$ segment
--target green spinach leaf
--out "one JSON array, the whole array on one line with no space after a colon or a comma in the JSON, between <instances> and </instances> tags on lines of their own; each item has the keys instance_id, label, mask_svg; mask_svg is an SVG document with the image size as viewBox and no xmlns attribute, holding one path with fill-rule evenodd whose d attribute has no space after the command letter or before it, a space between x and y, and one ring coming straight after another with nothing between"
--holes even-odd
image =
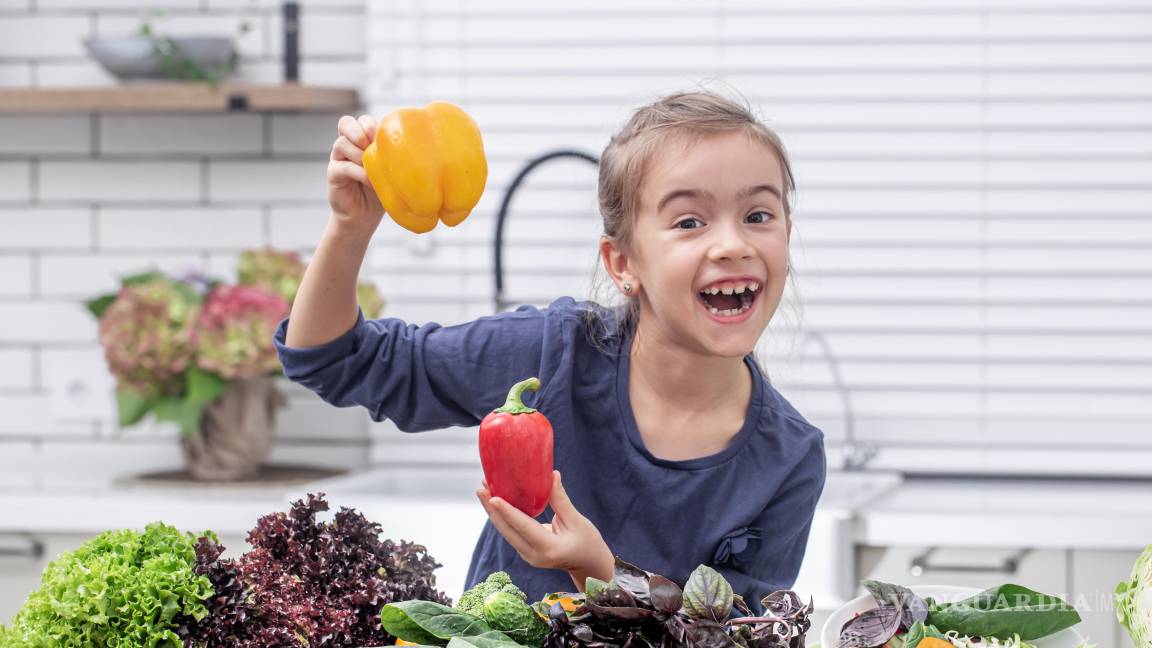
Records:
<instances>
[{"instance_id":1,"label":"green spinach leaf","mask_svg":"<svg viewBox=\"0 0 1152 648\"><path fill-rule=\"evenodd\" d=\"M381 623L388 633L406 641L426 645L446 645L453 637L472 636L495 632L483 619L431 601L411 600L385 605L381 611ZM491 648L485 645L477 648Z\"/></svg>"},{"instance_id":2,"label":"green spinach leaf","mask_svg":"<svg viewBox=\"0 0 1152 648\"><path fill-rule=\"evenodd\" d=\"M1019 585L1007 584L986 590L953 604L931 605L926 623L935 626L944 633L953 630L966 635L990 636L1009 640L1015 633L1025 640L1032 640L1050 635L1070 627L1080 622L1081 618L1073 607L1058 597L1041 593Z\"/></svg>"}]
</instances>

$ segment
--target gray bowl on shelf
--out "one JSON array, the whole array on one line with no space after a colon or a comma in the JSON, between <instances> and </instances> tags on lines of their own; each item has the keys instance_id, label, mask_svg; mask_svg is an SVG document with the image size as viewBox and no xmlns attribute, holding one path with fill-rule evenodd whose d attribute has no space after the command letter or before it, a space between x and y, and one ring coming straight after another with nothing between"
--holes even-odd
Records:
<instances>
[{"instance_id":1,"label":"gray bowl on shelf","mask_svg":"<svg viewBox=\"0 0 1152 648\"><path fill-rule=\"evenodd\" d=\"M113 75L123 80L167 79L158 47L171 46L173 59L177 63L186 60L201 68L211 70L224 70L234 55L233 39L229 37L203 36L171 37L130 36L129 37L89 38L84 40L85 46L94 59Z\"/></svg>"}]
</instances>

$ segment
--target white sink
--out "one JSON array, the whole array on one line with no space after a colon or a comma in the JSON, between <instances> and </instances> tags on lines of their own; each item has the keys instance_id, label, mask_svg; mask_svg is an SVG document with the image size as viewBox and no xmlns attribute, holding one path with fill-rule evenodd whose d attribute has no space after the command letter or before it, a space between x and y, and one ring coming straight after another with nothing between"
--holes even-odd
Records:
<instances>
[{"instance_id":1,"label":"white sink","mask_svg":"<svg viewBox=\"0 0 1152 648\"><path fill-rule=\"evenodd\" d=\"M818 505L819 509L854 511L896 488L903 480L901 473L891 472L848 471L828 471L824 489Z\"/></svg>"}]
</instances>

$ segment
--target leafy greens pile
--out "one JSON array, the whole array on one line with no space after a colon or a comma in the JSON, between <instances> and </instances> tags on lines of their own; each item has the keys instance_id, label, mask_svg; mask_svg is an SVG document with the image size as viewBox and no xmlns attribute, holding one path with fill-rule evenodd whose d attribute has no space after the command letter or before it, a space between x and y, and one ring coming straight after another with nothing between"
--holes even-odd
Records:
<instances>
[{"instance_id":1,"label":"leafy greens pile","mask_svg":"<svg viewBox=\"0 0 1152 648\"><path fill-rule=\"evenodd\" d=\"M330 508L321 493L293 503L290 513L279 512L263 516L247 539L253 549L236 559L220 559L224 547L205 538L197 546L196 571L209 581L216 594L208 603L209 615L186 619L180 632L187 646L202 648L228 647L259 648L278 646L385 646L394 642L378 621L381 607L393 601L421 598L450 603L443 593L435 589L433 570L439 566L422 545L380 539L381 526L344 507L327 524L316 520L317 514Z\"/></svg>"},{"instance_id":2,"label":"leafy greens pile","mask_svg":"<svg viewBox=\"0 0 1152 648\"><path fill-rule=\"evenodd\" d=\"M102 533L72 552L63 553L45 568L41 588L30 595L7 629L0 625L0 645L10 648L53 646L106 646L112 648L135 648L141 646L181 646L180 638L175 631L179 617L195 620L204 619L208 612L205 602L214 594L209 579L196 572L195 535L179 533L175 528L154 522L143 531L117 530Z\"/></svg>"},{"instance_id":3,"label":"leafy greens pile","mask_svg":"<svg viewBox=\"0 0 1152 648\"><path fill-rule=\"evenodd\" d=\"M545 642L546 648L606 648L610 646L724 648L803 648L812 606L803 604L794 592L787 590L773 592L763 599L764 615L756 617L720 573L705 565L699 566L691 575L683 590L670 580L617 559L613 581L608 583L588 578L584 602L571 613L566 612L561 603L554 603L548 610L550 630ZM734 610L745 616L730 618Z\"/></svg>"},{"instance_id":4,"label":"leafy greens pile","mask_svg":"<svg viewBox=\"0 0 1152 648\"><path fill-rule=\"evenodd\" d=\"M665 577L650 573L617 558L611 583L588 577L584 594L553 594L531 606L539 616L549 619L543 648L803 648L812 606L802 604L795 592L784 590L776 591L764 598L765 615L755 617L720 573L702 564L693 572L684 590ZM517 635L499 631L501 613L493 617L492 601L503 598L519 619L519 609L502 573L498 572L473 590L486 596L484 607L476 607L476 600L464 601L466 610L450 608L434 602L414 600L386 605L381 612L381 622L388 632L409 643L450 648L523 648L515 639ZM526 641L527 645L540 646L539 641ZM730 618L734 610L745 616Z\"/></svg>"}]
</instances>

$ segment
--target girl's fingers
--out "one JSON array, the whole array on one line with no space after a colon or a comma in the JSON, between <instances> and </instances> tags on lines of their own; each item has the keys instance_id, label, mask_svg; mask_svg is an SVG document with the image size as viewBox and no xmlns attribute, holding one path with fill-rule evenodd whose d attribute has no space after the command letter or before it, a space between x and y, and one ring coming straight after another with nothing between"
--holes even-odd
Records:
<instances>
[{"instance_id":1,"label":"girl's fingers","mask_svg":"<svg viewBox=\"0 0 1152 648\"><path fill-rule=\"evenodd\" d=\"M535 550L540 551L547 547L552 535L544 530L541 524L500 498L493 498L492 503L498 503L497 510L502 516L506 524L511 528Z\"/></svg>"},{"instance_id":2,"label":"girl's fingers","mask_svg":"<svg viewBox=\"0 0 1152 648\"><path fill-rule=\"evenodd\" d=\"M344 136L340 136L334 141L332 152L332 159L337 160L347 160L359 164L363 164L363 159L364 151L351 142Z\"/></svg>"},{"instance_id":3,"label":"girl's fingers","mask_svg":"<svg viewBox=\"0 0 1152 648\"><path fill-rule=\"evenodd\" d=\"M341 117L338 123L338 134L345 137L351 142L362 149L367 147L371 140L360 121L350 115L346 115Z\"/></svg>"},{"instance_id":4,"label":"girl's fingers","mask_svg":"<svg viewBox=\"0 0 1152 648\"><path fill-rule=\"evenodd\" d=\"M328 171L329 180L351 179L371 188L371 185L366 172L361 165L348 161L333 160L329 162Z\"/></svg>"},{"instance_id":5,"label":"girl's fingers","mask_svg":"<svg viewBox=\"0 0 1152 648\"><path fill-rule=\"evenodd\" d=\"M490 520L499 533L524 557L531 550L531 546L506 520L498 506L486 489L477 490L477 495ZM496 503L502 501L496 499Z\"/></svg>"},{"instance_id":6,"label":"girl's fingers","mask_svg":"<svg viewBox=\"0 0 1152 648\"><path fill-rule=\"evenodd\" d=\"M358 117L358 122L366 134L369 143L374 142L377 126L375 119L371 115L365 114Z\"/></svg>"},{"instance_id":7,"label":"girl's fingers","mask_svg":"<svg viewBox=\"0 0 1152 648\"><path fill-rule=\"evenodd\" d=\"M564 517L573 515L578 513L567 495L562 483L561 475L559 471L553 471L553 482L550 501L553 510L557 516Z\"/></svg>"}]
</instances>

